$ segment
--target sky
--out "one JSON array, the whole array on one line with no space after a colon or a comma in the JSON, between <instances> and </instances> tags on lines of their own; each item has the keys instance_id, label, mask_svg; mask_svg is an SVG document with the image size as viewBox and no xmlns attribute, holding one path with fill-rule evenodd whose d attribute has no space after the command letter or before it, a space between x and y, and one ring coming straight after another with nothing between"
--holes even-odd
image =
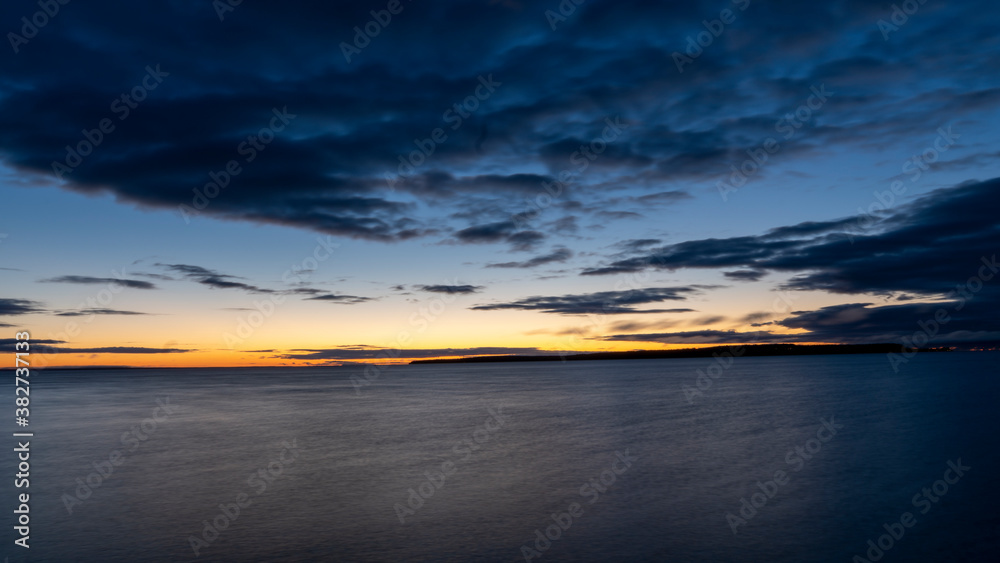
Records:
<instances>
[{"instance_id":1,"label":"sky","mask_svg":"<svg viewBox=\"0 0 1000 563\"><path fill-rule=\"evenodd\" d=\"M469 355L680 348L739 343L902 343L970 349L994 348L1000 340L997 242L1000 238L1000 36L1000 11L990 2L731 1L689 2L504 0L244 3L233 0L155 2L125 9L117 3L15 0L0 6L0 21L7 40L0 66L0 341L9 346L18 331L30 331L37 362L50 366L154 366L335 365Z\"/></svg>"}]
</instances>

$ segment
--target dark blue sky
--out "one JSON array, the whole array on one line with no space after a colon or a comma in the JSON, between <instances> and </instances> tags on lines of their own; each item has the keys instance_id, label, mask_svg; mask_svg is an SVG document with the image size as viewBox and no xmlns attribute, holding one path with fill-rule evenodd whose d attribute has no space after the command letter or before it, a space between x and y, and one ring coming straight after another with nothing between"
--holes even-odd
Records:
<instances>
[{"instance_id":1,"label":"dark blue sky","mask_svg":"<svg viewBox=\"0 0 1000 563\"><path fill-rule=\"evenodd\" d=\"M143 362L270 362L312 354L331 360L359 358L339 347L600 349L747 341L750 330L766 341L897 342L942 307L953 313L930 345L990 346L999 340L997 284L986 279L998 238L998 8L988 2L641 2L637 1L301 2L232 5L221 2L155 2L134 7L105 2L6 2L0 10L8 45L0 60L0 190L7 211L0 228L0 324L39 327L63 348L91 350L116 346L174 351ZM224 340L261 298L287 297L260 328L234 346ZM125 266L131 283L110 302L80 306ZM67 312L87 312L88 324L78 337L65 333ZM973 278L982 283L960 310L954 288ZM309 262L320 237L333 259ZM450 298L438 315L419 314L443 295ZM117 362L104 353L68 363ZM282 275L304 263L309 276Z\"/></svg>"}]
</instances>

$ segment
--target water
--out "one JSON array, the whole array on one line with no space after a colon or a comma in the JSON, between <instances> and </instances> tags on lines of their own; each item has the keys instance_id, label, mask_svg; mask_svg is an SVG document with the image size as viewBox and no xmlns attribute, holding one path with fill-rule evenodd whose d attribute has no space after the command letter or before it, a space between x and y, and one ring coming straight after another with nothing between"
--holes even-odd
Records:
<instances>
[{"instance_id":1,"label":"water","mask_svg":"<svg viewBox=\"0 0 1000 563\"><path fill-rule=\"evenodd\" d=\"M881 561L994 561L1000 545L996 408L1000 394L996 353L920 355L894 374L883 355L762 358L740 358L689 404L681 385L697 389L697 372L714 364L710 359L552 363L402 366L391 368L357 395L349 378L358 368L205 370L47 371L31 376L31 552L7 543L9 561L184 561L196 559L190 538L199 537L199 561L525 561L522 546L535 549L536 529L559 537L539 542L532 561L679 561L777 562L852 561L907 511L917 520L885 553ZM951 459L971 468L935 503L913 505L913 497L943 477ZM740 516L741 498L767 499L756 483L773 480L778 470L786 473L784 482L763 485L773 494L734 534L726 515ZM113 471L80 502L77 479L97 485L96 469ZM428 498L411 513L407 498L422 487ZM15 474L13 453L0 457L4 475ZM6 479L5 508L14 505L13 479ZM248 504L224 517L220 506L237 502ZM175 412L156 411L155 428L151 419L159 400ZM807 461L793 451L796 446L814 451ZM202 523L215 520L222 527L217 536ZM820 433L823 419L843 428ZM555 513L567 529L557 529L550 515ZM104 463L118 449L118 466ZM15 524L7 509L6 530Z\"/></svg>"}]
</instances>

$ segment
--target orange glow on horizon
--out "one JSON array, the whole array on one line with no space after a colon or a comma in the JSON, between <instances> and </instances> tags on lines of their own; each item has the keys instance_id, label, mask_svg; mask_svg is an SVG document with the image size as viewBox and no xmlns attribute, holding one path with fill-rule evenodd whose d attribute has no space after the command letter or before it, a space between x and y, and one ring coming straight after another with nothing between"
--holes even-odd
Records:
<instances>
[{"instance_id":1,"label":"orange glow on horizon","mask_svg":"<svg viewBox=\"0 0 1000 563\"><path fill-rule=\"evenodd\" d=\"M530 354L490 354L448 355L421 357L397 357L397 352L405 354L407 349L383 349L389 356L343 360L336 359L325 360L291 359L277 357L296 352L292 350L277 350L265 353L246 351L218 350L163 354L48 354L36 353L31 356L30 369L88 368L93 367L126 368L229 368L252 367L334 367L354 365L405 365L417 360L456 359L466 357L521 355L551 355L564 352L568 355L608 352L696 349L712 347L769 344L768 342L727 343L665 344L646 346L635 346L633 342L612 342L607 346L573 350L557 349L542 349ZM837 344L830 342L802 342L798 345ZM376 355L380 349L371 349Z\"/></svg>"}]
</instances>

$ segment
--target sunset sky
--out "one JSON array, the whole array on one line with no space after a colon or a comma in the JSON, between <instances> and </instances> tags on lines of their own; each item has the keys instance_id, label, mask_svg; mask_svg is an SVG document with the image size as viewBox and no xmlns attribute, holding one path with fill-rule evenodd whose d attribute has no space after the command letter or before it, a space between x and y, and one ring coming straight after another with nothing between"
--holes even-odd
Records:
<instances>
[{"instance_id":1,"label":"sunset sky","mask_svg":"<svg viewBox=\"0 0 1000 563\"><path fill-rule=\"evenodd\" d=\"M0 67L0 342L7 346L17 330L29 330L46 366L203 366L339 364L414 358L487 354L646 349L747 342L901 343L943 308L949 314L927 345L982 349L1000 343L1000 278L993 280L1000 229L1000 12L987 2L770 2L514 1L241 2L157 2L140 11L72 1L50 16L33 1L4 2L0 17L8 42Z\"/></svg>"}]
</instances>

